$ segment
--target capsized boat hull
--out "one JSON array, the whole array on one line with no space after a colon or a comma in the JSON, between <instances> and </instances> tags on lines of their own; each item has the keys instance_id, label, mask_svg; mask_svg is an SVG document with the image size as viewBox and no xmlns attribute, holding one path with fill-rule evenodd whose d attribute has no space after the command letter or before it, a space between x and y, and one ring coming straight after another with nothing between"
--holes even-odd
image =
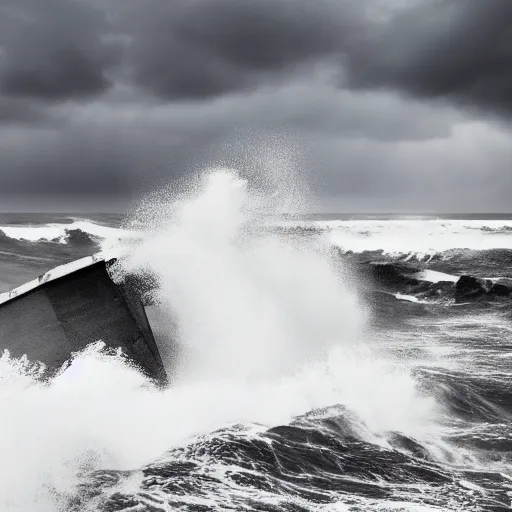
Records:
<instances>
[{"instance_id":1,"label":"capsized boat hull","mask_svg":"<svg viewBox=\"0 0 512 512\"><path fill-rule=\"evenodd\" d=\"M88 257L54 269L44 274L37 279L14 290L0 295L0 352L7 348L13 358L27 355L30 361L41 361L50 372L59 370L67 360L90 344L102 340L108 347L121 349L145 374L161 383L168 382L165 369L141 300L131 288L114 283L108 274L108 266L113 262L107 262L97 257Z\"/></svg>"}]
</instances>

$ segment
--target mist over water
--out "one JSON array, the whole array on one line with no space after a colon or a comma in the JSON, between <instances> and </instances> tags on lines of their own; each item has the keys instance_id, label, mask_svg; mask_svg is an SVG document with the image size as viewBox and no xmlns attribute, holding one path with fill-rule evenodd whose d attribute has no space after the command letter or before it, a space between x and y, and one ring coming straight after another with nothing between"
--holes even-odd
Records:
<instances>
[{"instance_id":1,"label":"mist over water","mask_svg":"<svg viewBox=\"0 0 512 512\"><path fill-rule=\"evenodd\" d=\"M285 239L263 230L263 223L272 203L272 198L265 206L263 197L249 195L246 182L233 171L221 170L208 174L193 195L180 203L170 216L165 216L144 242L132 250L126 262L126 267L130 272L147 270L157 275L160 285L158 298L178 327L176 334L179 347L180 360L172 372L179 381L218 378L232 378L247 381L286 376L305 364L315 362L332 346L341 342L350 345L357 341L364 323L361 306L342 280L341 271L330 262L325 247L316 246L299 239Z\"/></svg>"},{"instance_id":2,"label":"mist over water","mask_svg":"<svg viewBox=\"0 0 512 512\"><path fill-rule=\"evenodd\" d=\"M185 195L146 203L132 221L143 234L137 242L124 241L120 248L126 255L122 267L129 272L151 272L158 279L157 297L161 306L159 331L168 332L167 369L173 384L166 390L157 390L119 354L108 352L99 343L81 354L70 367L45 385L37 380L37 369L26 362L11 360L7 354L0 359L0 409L3 413L0 442L0 495L4 509L31 512L62 510L84 474L96 469L134 470L163 456L171 448L222 426L238 423L270 426L286 424L298 415L323 407L345 405L355 416L362 437L374 439L391 429L420 437L426 434L435 417L436 403L420 394L406 365L381 357L368 341L365 308L339 263L333 261L321 237L314 241L276 234L264 228L266 218L294 199L286 196L287 189L297 193L297 188L283 186L273 193L260 189L253 191L236 171L223 169L206 172Z\"/></svg>"}]
</instances>

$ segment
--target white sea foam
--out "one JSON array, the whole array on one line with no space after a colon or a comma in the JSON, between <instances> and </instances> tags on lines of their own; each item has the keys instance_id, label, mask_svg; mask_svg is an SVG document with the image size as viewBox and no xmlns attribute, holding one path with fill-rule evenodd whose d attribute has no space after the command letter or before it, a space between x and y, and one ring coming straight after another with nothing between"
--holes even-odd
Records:
<instances>
[{"instance_id":1,"label":"white sea foam","mask_svg":"<svg viewBox=\"0 0 512 512\"><path fill-rule=\"evenodd\" d=\"M425 304L429 302L427 301L421 300L414 296L398 293L394 294L394 295L397 299L402 300L408 302L419 303L423 303Z\"/></svg>"},{"instance_id":2,"label":"white sea foam","mask_svg":"<svg viewBox=\"0 0 512 512\"><path fill-rule=\"evenodd\" d=\"M234 422L286 423L294 415L306 412L313 404L315 390L306 390L299 384L291 381L274 386L239 387L223 381L200 381L161 392L151 388L142 376L126 365L120 357L102 355L98 348L91 348L67 370L48 385L40 384L17 363L4 356L0 361L0 407L3 412L0 430L0 508L26 512L56 511L75 490L81 472L97 469L134 469L159 457L167 450L196 434L204 434L215 428Z\"/></svg>"},{"instance_id":3,"label":"white sea foam","mask_svg":"<svg viewBox=\"0 0 512 512\"><path fill-rule=\"evenodd\" d=\"M287 226L300 226L318 229L326 232L330 241L344 251L351 251L357 253L368 251L381 251L389 255L406 255L429 256L442 252L457 249L481 250L496 249L512 249L512 220L458 220L436 219L425 220L403 219L389 220L343 220L278 223Z\"/></svg>"},{"instance_id":4,"label":"white sea foam","mask_svg":"<svg viewBox=\"0 0 512 512\"><path fill-rule=\"evenodd\" d=\"M455 276L450 274L445 273L431 270L425 270L413 275L415 278L422 281L428 281L433 283L446 282L456 282L459 280L459 276Z\"/></svg>"},{"instance_id":5,"label":"white sea foam","mask_svg":"<svg viewBox=\"0 0 512 512\"><path fill-rule=\"evenodd\" d=\"M155 390L119 356L103 356L98 347L92 347L73 363L71 367L47 385L39 383L17 363L4 356L0 361L0 408L4 412L0 429L0 509L27 512L53 512L66 510L66 500L75 493L82 474L98 469L128 470L156 460L168 450L196 436L230 424L256 422L268 426L288 423L294 417L316 408L342 402L363 420L370 430L363 429L361 436L391 430L403 430L410 434L426 428L426 419L432 415L432 402L418 397L414 380L405 372L391 369L378 360L342 351L333 352L325 366L319 363L292 376L271 382L247 383L240 379L210 378L175 385L164 391Z\"/></svg>"},{"instance_id":6,"label":"white sea foam","mask_svg":"<svg viewBox=\"0 0 512 512\"><path fill-rule=\"evenodd\" d=\"M105 240L113 243L120 239L133 237L135 233L131 231L102 225L92 222L84 220L78 220L68 224L58 223L53 223L41 225L14 225L0 226L0 230L12 239L34 242L43 241L57 241L60 243L66 243L66 231L73 230L80 230L100 240Z\"/></svg>"}]
</instances>

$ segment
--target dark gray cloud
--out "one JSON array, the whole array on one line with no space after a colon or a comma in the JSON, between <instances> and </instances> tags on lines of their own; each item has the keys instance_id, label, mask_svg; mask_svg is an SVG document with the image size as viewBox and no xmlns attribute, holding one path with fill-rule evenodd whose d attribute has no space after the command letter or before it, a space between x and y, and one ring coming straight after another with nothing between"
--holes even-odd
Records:
<instances>
[{"instance_id":1,"label":"dark gray cloud","mask_svg":"<svg viewBox=\"0 0 512 512\"><path fill-rule=\"evenodd\" d=\"M368 203L387 210L398 204L446 209L451 200L455 209L470 209L481 193L491 209L508 203L503 191L508 190L511 137L508 124L512 113L511 36L512 0L24 0L0 0L0 203L5 196L109 197L118 200L182 177L205 165L239 165L248 175L263 164L261 154L297 153L303 155L294 163L325 201L342 201L350 209L368 209Z\"/></svg>"},{"instance_id":2,"label":"dark gray cloud","mask_svg":"<svg viewBox=\"0 0 512 512\"><path fill-rule=\"evenodd\" d=\"M347 47L361 26L356 21L361 18L360 3L344 0L256 0L248 2L233 0L193 0L173 2L152 2L135 35L131 57L136 81L164 99L207 98L239 89L255 88L265 81L272 81L297 70L301 65L334 56Z\"/></svg>"},{"instance_id":3,"label":"dark gray cloud","mask_svg":"<svg viewBox=\"0 0 512 512\"><path fill-rule=\"evenodd\" d=\"M404 91L422 98L437 98L494 111L509 116L512 111L512 2L508 0L433 0L423 2L408 10L403 11L386 23L375 26L370 36L346 54L346 62L350 85L355 88L370 88L387 87Z\"/></svg>"},{"instance_id":4,"label":"dark gray cloud","mask_svg":"<svg viewBox=\"0 0 512 512\"><path fill-rule=\"evenodd\" d=\"M154 105L141 104L118 106L106 101L85 107L78 105L64 107L58 116L72 120L61 127L32 129L30 135L24 127L0 131L0 168L12 170L7 176L0 175L0 187L12 195L60 193L63 197L108 194L114 197L128 197L135 191L142 192L210 166L227 166L239 168L249 177L267 172L288 172L290 164L300 177L306 177L319 197L343 194L356 197L366 194L400 197L411 202L417 193L430 190L435 201L435 182L441 177L440 190L455 184L462 174L479 161L463 147L478 145L480 158L489 159L488 168L498 175L507 157L507 142L499 139L495 147L478 132L460 143L454 130L466 120L450 110L436 110L383 93L359 95L317 85L296 84L270 93L261 91L245 96L238 95L206 104ZM307 112L322 112L323 124L316 118L309 122ZM450 147L461 156L450 160ZM438 146L444 149L434 160L434 151ZM301 105L301 119L297 120L297 105ZM434 166L431 173L427 173L429 162ZM449 169L441 167L444 159Z\"/></svg>"},{"instance_id":5,"label":"dark gray cloud","mask_svg":"<svg viewBox=\"0 0 512 512\"><path fill-rule=\"evenodd\" d=\"M0 98L0 125L11 124L37 125L40 124L50 122L50 117L47 111L40 106L31 102L23 101L16 101L9 98Z\"/></svg>"},{"instance_id":6,"label":"dark gray cloud","mask_svg":"<svg viewBox=\"0 0 512 512\"><path fill-rule=\"evenodd\" d=\"M429 0L405 2L401 8L393 8L397 0L315 0L252 0L246 3L235 0L90 0L0 0L0 90L6 95L56 100L85 98L103 93L116 84L138 86L148 93L166 101L205 99L285 81L294 76L313 73L320 67L332 69L342 77L342 85L358 89L388 88L423 98L438 98L509 114L512 110L512 50L510 30L512 23L512 2L508 0ZM386 5L388 16L378 16Z\"/></svg>"},{"instance_id":7,"label":"dark gray cloud","mask_svg":"<svg viewBox=\"0 0 512 512\"><path fill-rule=\"evenodd\" d=\"M422 98L435 98L510 114L512 110L512 49L510 28L512 24L512 2L508 0L426 0L412 3L384 19L377 17L377 3L351 0L255 0L247 3L234 0L195 0L153 3L144 16L137 12L138 19L129 56L136 82L161 98L169 100L207 98L234 91L257 87L306 70L319 63L337 69L344 78L343 83L355 89L391 88Z\"/></svg>"},{"instance_id":8,"label":"dark gray cloud","mask_svg":"<svg viewBox=\"0 0 512 512\"><path fill-rule=\"evenodd\" d=\"M60 0L1 0L0 5L0 91L6 96L37 98L47 100L61 100L71 98L84 98L104 92L111 85L106 73L108 65L112 63L113 49L102 42L103 31L106 30L105 13L78 1Z\"/></svg>"},{"instance_id":9,"label":"dark gray cloud","mask_svg":"<svg viewBox=\"0 0 512 512\"><path fill-rule=\"evenodd\" d=\"M113 137L113 133L97 132L92 125L84 126L67 123L58 125L37 125L27 130L25 125L16 125L0 131L0 179L1 193L10 195L75 196L95 196L100 195L123 196L131 191L129 159L134 156Z\"/></svg>"}]
</instances>

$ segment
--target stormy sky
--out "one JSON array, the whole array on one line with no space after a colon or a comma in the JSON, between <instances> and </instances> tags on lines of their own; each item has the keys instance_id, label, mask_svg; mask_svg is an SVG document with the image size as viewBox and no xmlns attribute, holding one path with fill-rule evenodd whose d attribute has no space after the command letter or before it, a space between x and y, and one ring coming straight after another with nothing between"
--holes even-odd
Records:
<instances>
[{"instance_id":1,"label":"stormy sky","mask_svg":"<svg viewBox=\"0 0 512 512\"><path fill-rule=\"evenodd\" d=\"M318 209L326 211L512 212L512 0L0 0L0 210L21 209L26 205L95 204L112 209L156 187L177 180L202 167L221 165L237 166L249 175L259 166L293 166L318 197Z\"/></svg>"}]
</instances>

